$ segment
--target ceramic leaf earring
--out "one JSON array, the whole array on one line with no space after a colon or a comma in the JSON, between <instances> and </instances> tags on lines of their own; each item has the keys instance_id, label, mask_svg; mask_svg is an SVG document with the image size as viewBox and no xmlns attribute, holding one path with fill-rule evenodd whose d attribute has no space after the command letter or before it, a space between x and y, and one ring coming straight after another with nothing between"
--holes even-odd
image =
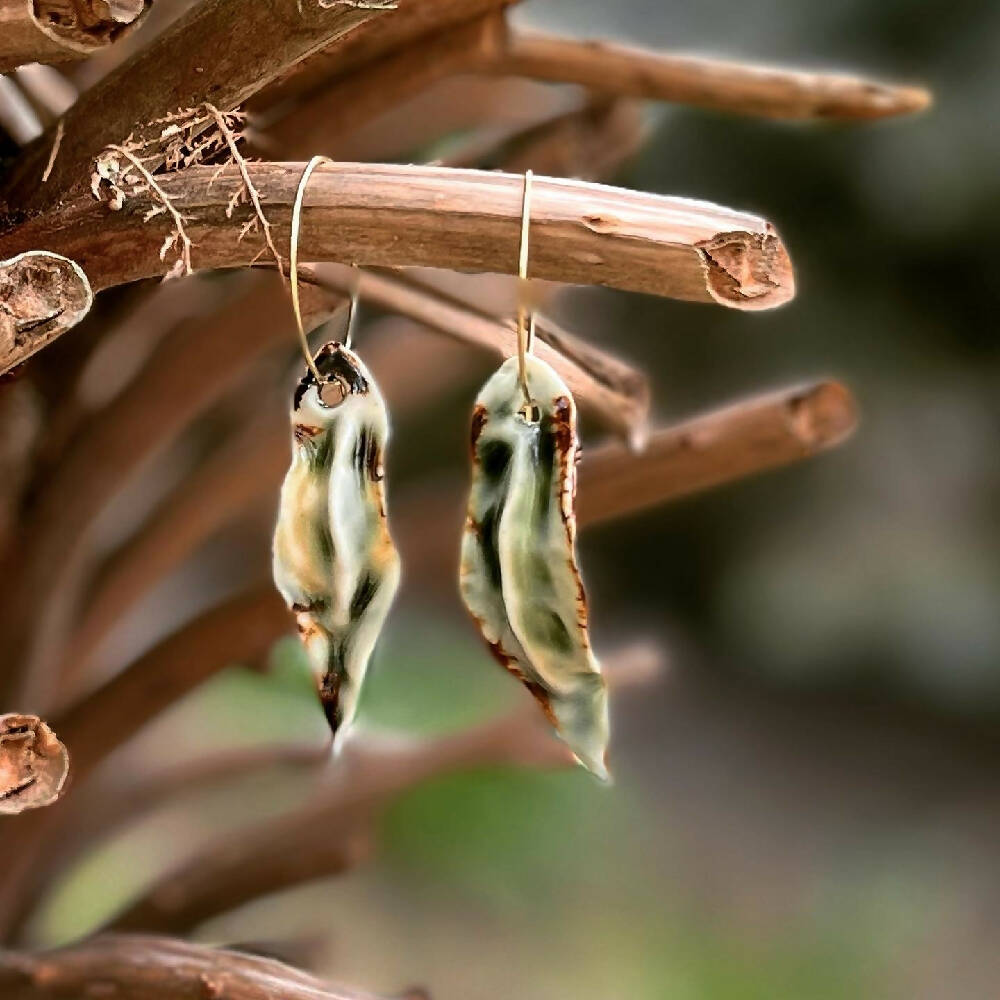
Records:
<instances>
[{"instance_id":1,"label":"ceramic leaf earring","mask_svg":"<svg viewBox=\"0 0 1000 1000\"><path fill-rule=\"evenodd\" d=\"M482 388L475 405L471 429L472 481L462 545L460 588L465 602L496 658L527 687L578 761L598 777L608 780L605 757L609 734L606 687L589 641L586 598L575 554L575 496L578 447L576 407L570 390L551 366L533 356L534 314L526 326L524 284L526 280L532 174L525 174L519 277L523 286L518 314L518 354L504 363Z\"/></svg>"},{"instance_id":2,"label":"ceramic leaf earring","mask_svg":"<svg viewBox=\"0 0 1000 1000\"><path fill-rule=\"evenodd\" d=\"M387 524L383 462L389 434L386 404L370 372L351 347L351 331L358 297L353 296L345 343L329 342L312 358L302 322L298 296L297 248L302 198L311 172L324 158L311 160L300 182L293 211L290 263L292 299L307 368L292 395L292 462L283 484L273 546L273 569L276 586L293 612L318 684L320 698L334 737L334 750L338 751L353 720L368 664L399 584L401 564Z\"/></svg>"}]
</instances>

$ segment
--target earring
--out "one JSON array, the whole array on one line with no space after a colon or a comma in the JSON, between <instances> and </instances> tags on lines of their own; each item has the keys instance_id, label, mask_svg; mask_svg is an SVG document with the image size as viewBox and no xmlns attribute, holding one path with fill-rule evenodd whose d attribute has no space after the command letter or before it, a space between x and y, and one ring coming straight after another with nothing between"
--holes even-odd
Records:
<instances>
[{"instance_id":1,"label":"earring","mask_svg":"<svg viewBox=\"0 0 1000 1000\"><path fill-rule=\"evenodd\" d=\"M578 445L575 402L567 386L550 366L533 356L534 313L526 326L526 283L532 174L527 171L525 179L519 276L521 285L518 319L518 356L508 359L483 387L476 401L472 422L472 483L462 545L460 588L464 601L496 658L527 687L578 761L601 779L608 780L605 757L609 734L606 687L589 641L586 598L575 555L575 500Z\"/></svg>"},{"instance_id":2,"label":"earring","mask_svg":"<svg viewBox=\"0 0 1000 1000\"><path fill-rule=\"evenodd\" d=\"M400 560L387 526L383 462L389 431L386 404L370 372L350 346L358 294L353 294L344 343L327 342L313 358L309 350L298 302L297 246L302 197L311 172L324 158L317 157L306 166L293 207L290 273L292 300L307 369L294 391L291 410L293 436L291 465L283 483L273 546L273 572L276 585L294 615L318 684L320 698L334 737L334 751L338 752L353 720L368 664L400 582Z\"/></svg>"}]
</instances>

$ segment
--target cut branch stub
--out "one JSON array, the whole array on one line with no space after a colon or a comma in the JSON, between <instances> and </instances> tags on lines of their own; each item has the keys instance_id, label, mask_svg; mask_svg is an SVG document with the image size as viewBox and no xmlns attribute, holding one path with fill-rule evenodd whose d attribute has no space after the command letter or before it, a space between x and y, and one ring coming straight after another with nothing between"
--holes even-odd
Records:
<instances>
[{"instance_id":1,"label":"cut branch stub","mask_svg":"<svg viewBox=\"0 0 1000 1000\"><path fill-rule=\"evenodd\" d=\"M27 251L7 260L0 260L0 372L8 371L80 321L90 309L94 297L85 272L72 259L47 251Z\"/></svg>"},{"instance_id":2,"label":"cut branch stub","mask_svg":"<svg viewBox=\"0 0 1000 1000\"><path fill-rule=\"evenodd\" d=\"M0 716L0 815L11 815L50 805L60 797L69 769L69 759L65 748L49 727L35 715L6 714Z\"/></svg>"},{"instance_id":3,"label":"cut branch stub","mask_svg":"<svg viewBox=\"0 0 1000 1000\"><path fill-rule=\"evenodd\" d=\"M138 25L152 5L151 0L34 0L0 0L0 74L27 63L57 63L83 58L113 42Z\"/></svg>"}]
</instances>

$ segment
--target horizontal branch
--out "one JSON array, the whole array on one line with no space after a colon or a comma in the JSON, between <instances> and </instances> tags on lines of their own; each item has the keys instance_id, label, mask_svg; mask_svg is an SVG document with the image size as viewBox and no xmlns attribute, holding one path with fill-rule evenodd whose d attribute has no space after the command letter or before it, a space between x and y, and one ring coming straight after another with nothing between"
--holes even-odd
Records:
<instances>
[{"instance_id":1,"label":"horizontal branch","mask_svg":"<svg viewBox=\"0 0 1000 1000\"><path fill-rule=\"evenodd\" d=\"M486 765L572 767L573 755L553 736L533 701L525 696L511 713L456 734L429 739L391 739L380 745L378 738L359 736L317 782L305 806L279 817L230 834L175 870L169 872L113 922L116 929L183 933L211 918L260 897L311 880L335 875L361 862L372 849L373 823L384 806L401 792L434 776ZM657 648L639 641L606 658L606 671L611 687L647 682L659 672L663 660Z\"/></svg>"},{"instance_id":2,"label":"horizontal branch","mask_svg":"<svg viewBox=\"0 0 1000 1000\"><path fill-rule=\"evenodd\" d=\"M0 716L0 816L18 814L27 810L49 806L61 796L69 768L69 759L65 747L45 722L32 715L6 714Z\"/></svg>"},{"instance_id":3,"label":"horizontal branch","mask_svg":"<svg viewBox=\"0 0 1000 1000\"><path fill-rule=\"evenodd\" d=\"M579 468L579 521L585 526L620 517L730 481L737 480L811 456L842 443L856 428L857 416L854 399L842 384L828 381L785 390L746 400L654 432L643 454L634 455L612 444L587 453Z\"/></svg>"},{"instance_id":4,"label":"horizontal branch","mask_svg":"<svg viewBox=\"0 0 1000 1000\"><path fill-rule=\"evenodd\" d=\"M140 24L154 0L119 0L111 4L102 0L0 0L0 73L5 73L21 65L32 63L60 63L84 58L117 40Z\"/></svg>"},{"instance_id":5,"label":"horizontal branch","mask_svg":"<svg viewBox=\"0 0 1000 1000\"><path fill-rule=\"evenodd\" d=\"M931 94L922 87L893 85L845 74L800 71L694 56L685 56L600 41L581 41L568 38L512 31L505 45L496 48L493 60L483 65L492 72L554 82L578 84L598 92L693 105L723 111L781 119L873 119L924 110L931 102Z\"/></svg>"},{"instance_id":6,"label":"horizontal branch","mask_svg":"<svg viewBox=\"0 0 1000 1000\"><path fill-rule=\"evenodd\" d=\"M52 252L32 250L18 254L10 259L0 261L0 372L6 372L71 328L87 314L93 302L91 287L83 270L71 260Z\"/></svg>"},{"instance_id":7,"label":"horizontal branch","mask_svg":"<svg viewBox=\"0 0 1000 1000\"><path fill-rule=\"evenodd\" d=\"M79 1000L84 997L107 996L120 1000L206 1000L212 998L238 1000L376 1000L373 996L331 986L308 974L271 959L169 939L123 935L104 935L55 951L32 954L0 951L0 992L6 1000Z\"/></svg>"},{"instance_id":8,"label":"horizontal branch","mask_svg":"<svg viewBox=\"0 0 1000 1000\"><path fill-rule=\"evenodd\" d=\"M581 182L538 177L533 188L531 232L531 275L556 281L600 285L749 310L772 308L790 300L795 290L789 255L769 222L757 216L698 201L661 196ZM423 166L342 163L323 165L313 173L303 212L300 259L388 266L425 266L479 272L517 273L523 177L502 173ZM51 212L27 220L0 237L0 253L12 253L40 246L62 253L81 264L95 290L163 274L172 268L159 254L173 223L166 214L144 222L151 208L161 207L155 195L131 198L119 212L89 196L79 196ZM259 233L240 238L241 227L253 217L247 206L226 215L243 186L239 170L194 166L158 178L159 185L185 220L185 228L195 246L194 266L212 268L246 265L258 258L265 246ZM287 246L291 210L304 163L254 163L248 168L280 246ZM24 357L36 348L30 342L22 347Z\"/></svg>"}]
</instances>

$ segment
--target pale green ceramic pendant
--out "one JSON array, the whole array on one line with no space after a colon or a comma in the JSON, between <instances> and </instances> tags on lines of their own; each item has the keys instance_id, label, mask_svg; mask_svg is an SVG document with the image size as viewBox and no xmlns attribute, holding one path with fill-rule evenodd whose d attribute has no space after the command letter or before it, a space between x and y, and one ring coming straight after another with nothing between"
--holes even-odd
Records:
<instances>
[{"instance_id":1,"label":"pale green ceramic pendant","mask_svg":"<svg viewBox=\"0 0 1000 1000\"><path fill-rule=\"evenodd\" d=\"M527 686L581 764L606 781L605 756L609 735L606 688L588 636L586 599L575 555L575 472L578 447L575 404L569 389L550 366L530 355L525 360L532 407L526 408L515 357L506 361L484 386L475 405L472 429L473 476L462 548L460 583L463 598L495 656Z\"/></svg>"},{"instance_id":2,"label":"pale green ceramic pendant","mask_svg":"<svg viewBox=\"0 0 1000 1000\"><path fill-rule=\"evenodd\" d=\"M324 380L320 386L309 370L294 391L292 410L292 462L283 484L273 547L273 569L276 586L295 615L298 629L317 679L321 698L338 750L354 717L361 687L373 650L400 582L400 560L389 532L385 509L383 457L389 435L386 405L372 376L356 354L337 343L326 343L314 360Z\"/></svg>"}]
</instances>

